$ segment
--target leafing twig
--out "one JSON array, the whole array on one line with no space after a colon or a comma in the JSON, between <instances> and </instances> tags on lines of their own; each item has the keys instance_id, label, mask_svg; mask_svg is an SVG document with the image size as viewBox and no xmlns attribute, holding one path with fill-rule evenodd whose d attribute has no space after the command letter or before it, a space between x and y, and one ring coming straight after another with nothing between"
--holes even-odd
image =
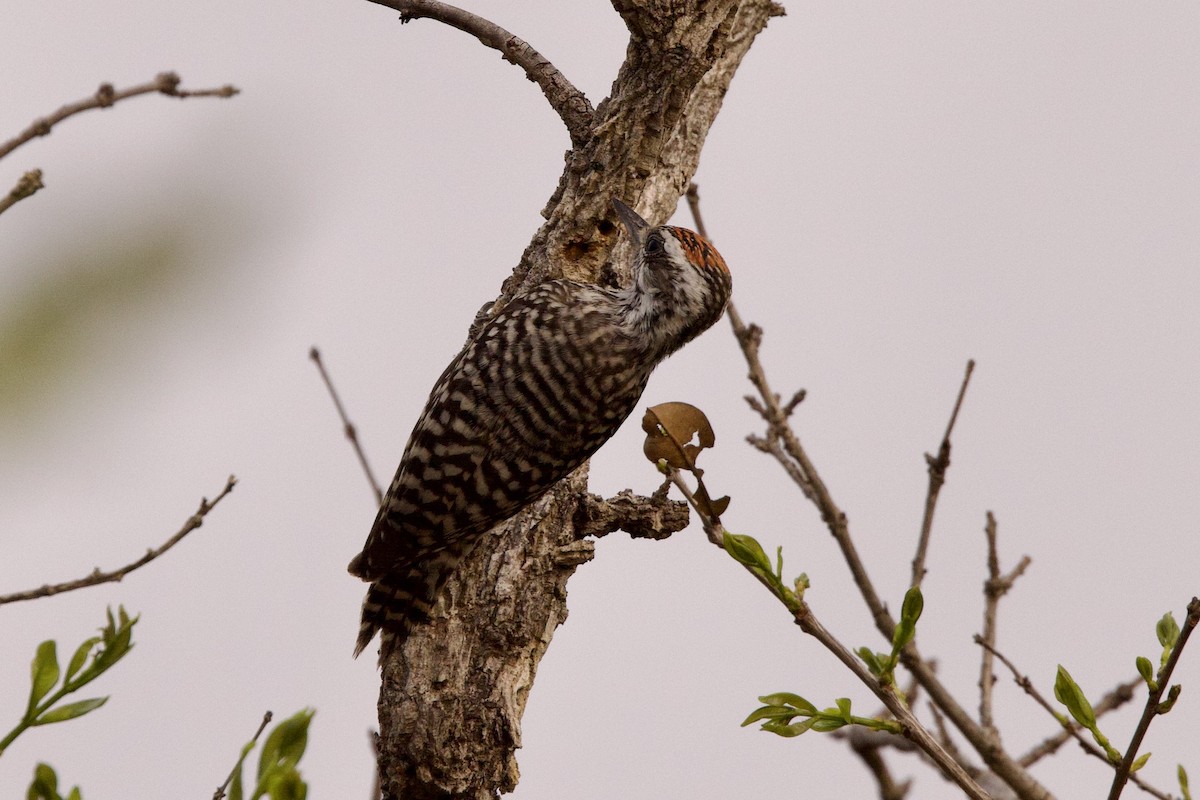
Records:
<instances>
[{"instance_id":1,"label":"leafing twig","mask_svg":"<svg viewBox=\"0 0 1200 800\"><path fill-rule=\"evenodd\" d=\"M212 500L202 499L197 512L190 517L179 531L158 548L150 549L140 558L116 570L109 572L103 572L97 567L92 574L80 579L53 585L45 585L39 588L0 596L0 605L45 597L104 583L120 581L128 574L152 561L165 553L191 532L201 526L206 516L236 485L237 479L231 475L220 493Z\"/></svg>"},{"instance_id":2,"label":"leafing twig","mask_svg":"<svg viewBox=\"0 0 1200 800\"><path fill-rule=\"evenodd\" d=\"M1109 763L1105 753L1082 735L1080 726L1072 722L1063 720L1061 716L1039 691L1028 676L1019 671L1011 661L993 646L983 641L982 636L976 635L974 639L975 643L986 649L991 649L993 653L1011 672L1015 683L1019 686L1037 703L1064 726L1064 733L1075 739L1084 751L1107 764ZM1143 790L1162 800L1171 800L1169 795L1150 786L1134 775L1129 778ZM1092 710L1098 714L1101 704L1097 704ZM1117 707L1121 703L1115 702L1105 710Z\"/></svg>"},{"instance_id":3,"label":"leafing twig","mask_svg":"<svg viewBox=\"0 0 1200 800\"><path fill-rule=\"evenodd\" d=\"M1071 720L1069 726L1048 737L1017 759L1024 766L1031 766L1043 758L1054 753L1071 738L1071 729L1078 730L1080 726ZM1133 699L1135 689L1143 685L1141 678L1129 680L1118 685L1104 695L1093 707L1093 711L1098 718L1108 712L1117 708Z\"/></svg>"},{"instance_id":4,"label":"leafing twig","mask_svg":"<svg viewBox=\"0 0 1200 800\"><path fill-rule=\"evenodd\" d=\"M247 747L243 751L239 759L222 785L218 787L213 796L213 800L221 800L226 796L225 792L232 782L240 769L243 762L246 756L253 747L273 717L272 711L268 710L265 713L259 726Z\"/></svg>"},{"instance_id":5,"label":"leafing twig","mask_svg":"<svg viewBox=\"0 0 1200 800\"><path fill-rule=\"evenodd\" d=\"M1156 716L1167 709L1159 707L1163 695L1168 689L1170 678L1186 644L1192 632L1200 621L1200 598L1194 596L1187 607L1187 616L1166 662L1158 672L1156 679L1157 685L1151 688L1141 717L1128 747L1114 777L1108 800L1117 800L1131 775L1131 770L1142 741L1151 723Z\"/></svg>"}]
</instances>

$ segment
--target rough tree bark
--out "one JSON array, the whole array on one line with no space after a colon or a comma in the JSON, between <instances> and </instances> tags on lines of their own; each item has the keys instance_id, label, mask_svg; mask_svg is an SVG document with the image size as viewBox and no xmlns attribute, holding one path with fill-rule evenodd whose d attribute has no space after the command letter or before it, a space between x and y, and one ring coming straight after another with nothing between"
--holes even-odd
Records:
<instances>
[{"instance_id":1,"label":"rough tree bark","mask_svg":"<svg viewBox=\"0 0 1200 800\"><path fill-rule=\"evenodd\" d=\"M629 498L603 503L586 493L586 465L527 511L491 532L447 586L446 598L431 624L413 632L401 648L384 648L379 713L379 761L385 799L492 798L515 789L519 775L514 752L521 745L520 722L536 670L556 628L567 618L566 583L577 567L593 558L593 543L585 537L621 528L639 535L665 535L686 525L686 508ZM567 125L573 142L560 182L543 212L545 219L491 310L498 309L519 290L555 276L594 281L618 276L629 254L614 252L619 230L608 199L616 195L631 203L653 224L670 215L695 172L703 143L741 60L771 17L784 14L779 4L758 0L612 0L630 32L627 56L608 97L596 108L528 44L487 21L432 0L372 0L401 12L402 21L425 16L466 30L526 70Z\"/></svg>"}]
</instances>

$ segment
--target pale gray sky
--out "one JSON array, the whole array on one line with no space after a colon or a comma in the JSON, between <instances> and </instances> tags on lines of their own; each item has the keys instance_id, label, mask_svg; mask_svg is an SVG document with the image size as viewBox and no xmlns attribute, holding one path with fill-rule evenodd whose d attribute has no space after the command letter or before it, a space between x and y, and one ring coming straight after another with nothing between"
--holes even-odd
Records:
<instances>
[{"instance_id":1,"label":"pale gray sky","mask_svg":"<svg viewBox=\"0 0 1200 800\"><path fill-rule=\"evenodd\" d=\"M26 168L43 167L47 189L0 217L0 331L32 318L41 357L0 366L0 593L121 565L167 537L232 471L242 483L197 532L162 560L121 583L0 610L0 730L23 711L30 657L44 637L70 649L98 626L108 603L142 613L133 654L94 687L113 699L89 718L29 732L0 759L0 796L22 794L37 760L48 760L89 798L209 796L268 707L280 715L317 707L304 769L314 797L367 798L377 678L372 659L350 660L362 587L343 571L373 519L372 501L306 351L320 345L379 474L389 477L430 386L528 242L559 173L568 136L533 84L470 37L424 20L401 28L392 11L364 2L76 3L56 0L4 10L0 139L105 81L133 85L171 68L193 89L232 81L244 94L230 101L141 98L75 118L2 162L4 191ZM790 3L757 42L734 82L697 173L711 234L733 271L739 310L767 330L762 356L778 390L809 389L795 424L849 520L875 581L896 606L905 588L926 485L923 452L936 448L967 358L980 362L958 429L934 537L919 642L973 708L987 509L998 515L1004 563L1035 561L1001 609L1000 646L1049 694L1060 661L1093 697L1133 674L1135 655L1156 656L1153 623L1200 591L1200 379L1200 99L1200 33L1193 3ZM570 583L570 616L543 662L525 720L518 799L719 798L799 791L820 796L873 797L871 782L838 742L815 734L789 741L737 726L761 693L791 689L822 705L847 694L868 714L878 705L695 528L659 544L609 537ZM644 404L683 399L705 408L719 435L705 478L733 499L726 524L785 550L787 570L812 576L811 605L848 644L881 647L827 532L778 468L741 440L761 427L743 403L745 367L724 322L658 371ZM625 29L606 2L468 3L534 44L598 103L624 57ZM1191 691L1151 730L1146 778L1170 791L1180 759L1198 775L1200 653L1189 653L1176 675ZM635 419L593 461L593 490L654 489ZM997 701L1006 744L1022 752L1055 725L1003 677ZM1109 773L1071 747L1036 773L1063 797L1098 796ZM892 759L928 799L958 795L910 756ZM1132 733L1133 710L1103 720L1119 747Z\"/></svg>"}]
</instances>

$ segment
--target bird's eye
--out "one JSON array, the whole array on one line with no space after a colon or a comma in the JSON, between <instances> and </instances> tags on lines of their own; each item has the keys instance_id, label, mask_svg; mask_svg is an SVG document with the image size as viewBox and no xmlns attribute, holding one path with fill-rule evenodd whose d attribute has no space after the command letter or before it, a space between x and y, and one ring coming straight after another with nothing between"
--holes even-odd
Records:
<instances>
[{"instance_id":1,"label":"bird's eye","mask_svg":"<svg viewBox=\"0 0 1200 800\"><path fill-rule=\"evenodd\" d=\"M655 234L649 237L644 247L646 253L652 255L661 253L664 249L664 245L661 235Z\"/></svg>"}]
</instances>

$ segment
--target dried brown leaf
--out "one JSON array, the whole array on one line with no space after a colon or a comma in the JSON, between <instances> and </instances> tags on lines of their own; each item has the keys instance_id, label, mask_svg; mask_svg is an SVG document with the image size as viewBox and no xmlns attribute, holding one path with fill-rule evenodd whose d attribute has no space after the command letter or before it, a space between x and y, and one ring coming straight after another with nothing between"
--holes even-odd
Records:
<instances>
[{"instance_id":1,"label":"dried brown leaf","mask_svg":"<svg viewBox=\"0 0 1200 800\"><path fill-rule=\"evenodd\" d=\"M701 450L713 446L715 439L715 434L705 414L699 409L689 404L680 402L669 402L649 408L643 417L642 426L647 435L643 447L644 454L653 464L663 460L672 467L697 472L695 462Z\"/></svg>"}]
</instances>

